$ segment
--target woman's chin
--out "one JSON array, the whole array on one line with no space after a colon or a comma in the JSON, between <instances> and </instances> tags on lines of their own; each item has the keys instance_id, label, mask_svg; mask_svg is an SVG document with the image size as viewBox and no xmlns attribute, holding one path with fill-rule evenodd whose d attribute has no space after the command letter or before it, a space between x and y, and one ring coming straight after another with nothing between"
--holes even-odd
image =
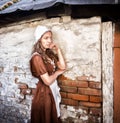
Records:
<instances>
[{"instance_id":1,"label":"woman's chin","mask_svg":"<svg viewBox=\"0 0 120 123\"><path fill-rule=\"evenodd\" d=\"M45 47L48 49L51 49L51 47L49 46Z\"/></svg>"}]
</instances>

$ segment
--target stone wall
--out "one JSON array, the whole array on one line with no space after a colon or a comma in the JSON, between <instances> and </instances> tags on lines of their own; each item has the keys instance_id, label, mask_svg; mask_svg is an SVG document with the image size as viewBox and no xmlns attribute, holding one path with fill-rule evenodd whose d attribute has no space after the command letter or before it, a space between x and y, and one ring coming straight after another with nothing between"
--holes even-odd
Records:
<instances>
[{"instance_id":1,"label":"stone wall","mask_svg":"<svg viewBox=\"0 0 120 123\"><path fill-rule=\"evenodd\" d=\"M54 36L54 41L59 45L63 52L67 65L67 70L63 75L59 77L59 84L61 88L61 94L62 98L61 107L61 116L64 123L88 123L86 122L95 123L100 123L102 119L102 94L101 89L102 91L101 84L101 18L97 17L90 18L86 19L73 19L69 16L62 16L62 17L47 19L39 19L35 21L31 21L22 23L18 23L0 29L0 123L25 123L29 122L30 118L31 102L35 90L36 84L38 80L31 76L29 68L29 60L31 56L32 47L34 43L34 31L37 25L45 25L51 28L53 32Z\"/></svg>"}]
</instances>

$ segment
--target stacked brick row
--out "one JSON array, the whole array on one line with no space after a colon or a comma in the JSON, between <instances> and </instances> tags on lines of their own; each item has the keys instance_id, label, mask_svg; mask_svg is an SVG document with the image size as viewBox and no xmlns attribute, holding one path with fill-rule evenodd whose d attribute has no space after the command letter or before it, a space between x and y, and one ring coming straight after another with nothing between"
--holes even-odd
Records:
<instances>
[{"instance_id":1,"label":"stacked brick row","mask_svg":"<svg viewBox=\"0 0 120 123\"><path fill-rule=\"evenodd\" d=\"M86 109L87 112L89 117L89 121L91 121L92 123L101 122L97 120L99 119L102 120L102 98L101 83L99 82L89 81L88 77L84 76L80 77L77 77L76 80L71 80L63 76L59 78L59 85L61 89L62 103L62 104L67 105L78 107L83 107L81 108Z\"/></svg>"}]
</instances>

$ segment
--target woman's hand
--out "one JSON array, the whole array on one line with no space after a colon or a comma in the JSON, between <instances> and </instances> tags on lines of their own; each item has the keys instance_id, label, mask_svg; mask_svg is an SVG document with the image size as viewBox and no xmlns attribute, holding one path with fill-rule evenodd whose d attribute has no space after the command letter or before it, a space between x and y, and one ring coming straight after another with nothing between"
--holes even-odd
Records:
<instances>
[{"instance_id":1,"label":"woman's hand","mask_svg":"<svg viewBox=\"0 0 120 123\"><path fill-rule=\"evenodd\" d=\"M64 73L65 71L65 69L59 69L56 71L58 74L58 76Z\"/></svg>"},{"instance_id":2,"label":"woman's hand","mask_svg":"<svg viewBox=\"0 0 120 123\"><path fill-rule=\"evenodd\" d=\"M66 69L66 65L65 61L63 57L63 55L60 48L58 48L58 47L55 43L51 43L50 47L51 51L52 49L54 53L57 54L58 58L58 60L57 65L59 69L64 70Z\"/></svg>"},{"instance_id":3,"label":"woman's hand","mask_svg":"<svg viewBox=\"0 0 120 123\"><path fill-rule=\"evenodd\" d=\"M50 85L55 81L57 77L65 72L65 70L64 70L58 69L60 70L57 70L54 74L50 75L47 73L40 75L44 83L49 86Z\"/></svg>"},{"instance_id":4,"label":"woman's hand","mask_svg":"<svg viewBox=\"0 0 120 123\"><path fill-rule=\"evenodd\" d=\"M52 50L56 52L57 53L59 49L57 45L55 43L51 43L50 48Z\"/></svg>"}]
</instances>

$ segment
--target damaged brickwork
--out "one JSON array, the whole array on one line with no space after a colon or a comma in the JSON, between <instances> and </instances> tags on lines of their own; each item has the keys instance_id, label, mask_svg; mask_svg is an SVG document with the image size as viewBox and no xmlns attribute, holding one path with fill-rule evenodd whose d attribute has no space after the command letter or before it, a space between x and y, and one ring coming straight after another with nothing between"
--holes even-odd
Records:
<instances>
[{"instance_id":1,"label":"damaged brickwork","mask_svg":"<svg viewBox=\"0 0 120 123\"><path fill-rule=\"evenodd\" d=\"M0 29L0 55L1 53L0 60L0 123L29 123L30 119L31 102L34 94L36 85L38 80L33 77L30 72L29 66L29 62L31 54L34 38L33 36L35 27L38 25L45 25L51 28L54 34L54 41L59 45L63 52L67 65L67 70L63 75L59 77L58 82L61 89L60 92L62 97L61 108L61 116L63 123L101 123L102 117L102 95L101 72L101 20L99 17L95 17L86 19L73 19L69 16L65 16L61 17L48 19L39 19L35 21L19 23L5 27Z\"/></svg>"}]
</instances>

